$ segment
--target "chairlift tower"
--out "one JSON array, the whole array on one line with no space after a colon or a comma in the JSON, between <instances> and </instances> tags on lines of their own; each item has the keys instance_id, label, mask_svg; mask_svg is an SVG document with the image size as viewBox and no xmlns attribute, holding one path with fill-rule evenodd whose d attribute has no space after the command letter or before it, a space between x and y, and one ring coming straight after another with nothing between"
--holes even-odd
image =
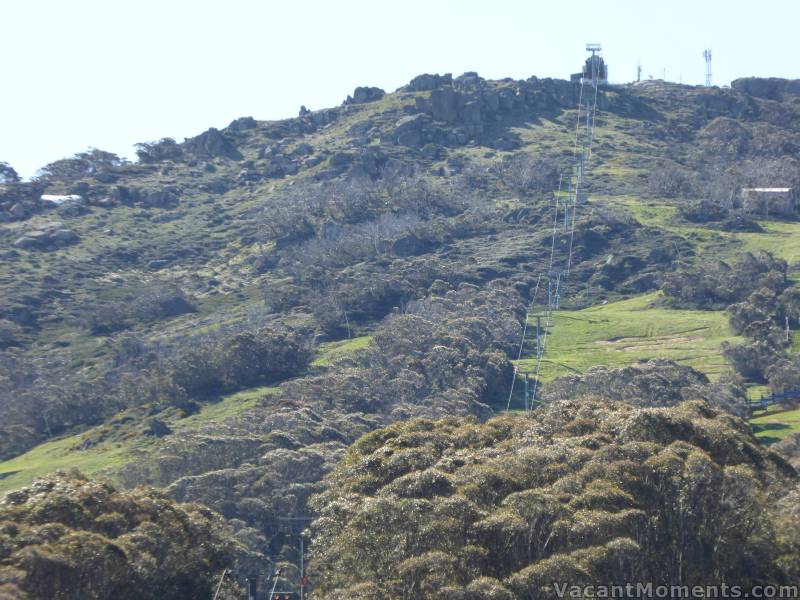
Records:
<instances>
[{"instance_id":1,"label":"chairlift tower","mask_svg":"<svg viewBox=\"0 0 800 600\"><path fill-rule=\"evenodd\" d=\"M581 82L590 84L596 87L599 84L607 84L608 76L607 66L600 54L602 48L600 43L586 43L586 51L592 54L587 58L583 67L580 73L572 74L570 79L574 82Z\"/></svg>"},{"instance_id":2,"label":"chairlift tower","mask_svg":"<svg viewBox=\"0 0 800 600\"><path fill-rule=\"evenodd\" d=\"M299 599L304 600L309 582L305 569L305 555L306 551L305 544L304 526L299 524L310 523L314 518L310 516L293 516L289 517L277 517L277 520L286 528L288 535L295 536L299 539L299 571L300 579L298 583L299 587ZM273 592L268 596L268 600L273 600L275 586L273 586ZM298 532L297 525L301 527Z\"/></svg>"},{"instance_id":3,"label":"chairlift tower","mask_svg":"<svg viewBox=\"0 0 800 600\"><path fill-rule=\"evenodd\" d=\"M584 78L587 79L595 86L599 83L605 83L607 80L607 70L604 62L602 58L599 54L602 49L601 44L597 43L587 43L586 47L586 51L592 53L587 60L586 66L584 69Z\"/></svg>"}]
</instances>

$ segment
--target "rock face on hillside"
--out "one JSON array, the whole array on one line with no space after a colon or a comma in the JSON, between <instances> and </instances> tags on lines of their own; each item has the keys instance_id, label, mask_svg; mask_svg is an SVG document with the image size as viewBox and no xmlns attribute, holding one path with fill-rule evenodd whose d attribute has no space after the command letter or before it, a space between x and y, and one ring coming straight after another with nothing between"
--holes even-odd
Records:
<instances>
[{"instance_id":1,"label":"rock face on hillside","mask_svg":"<svg viewBox=\"0 0 800 600\"><path fill-rule=\"evenodd\" d=\"M360 87L355 88L354 93L345 100L343 104L345 105L356 104L361 104L379 100L384 97L385 93L383 89L376 87Z\"/></svg>"},{"instance_id":2,"label":"rock face on hillside","mask_svg":"<svg viewBox=\"0 0 800 600\"><path fill-rule=\"evenodd\" d=\"M408 85L401 87L398 91L418 92L423 91L429 91L445 85L452 85L452 74L448 74L443 75L435 74L421 74L412 79Z\"/></svg>"},{"instance_id":3,"label":"rock face on hillside","mask_svg":"<svg viewBox=\"0 0 800 600\"><path fill-rule=\"evenodd\" d=\"M0 222L18 221L23 220L41 211L43 207L40 198L44 186L38 183L30 182L11 182L4 184L0 184Z\"/></svg>"},{"instance_id":4,"label":"rock face on hillside","mask_svg":"<svg viewBox=\"0 0 800 600\"><path fill-rule=\"evenodd\" d=\"M472 71L453 79L451 75L420 75L400 90L413 92L430 91L430 96L416 98L416 114L400 119L388 139L392 142L402 146L420 147L429 143L452 145L462 145L471 140L480 140L489 129L499 121L515 112L530 111L543 117L554 114L564 108L572 108L577 102L578 86L573 83L559 80L531 78L525 81L503 80L496 82L489 82ZM506 135L488 144L500 150L513 150L521 145L512 133Z\"/></svg>"},{"instance_id":5,"label":"rock face on hillside","mask_svg":"<svg viewBox=\"0 0 800 600\"><path fill-rule=\"evenodd\" d=\"M41 224L38 228L25 231L22 236L16 239L13 244L15 248L31 250L52 250L73 244L79 241L79 237L75 232L70 229L65 227L61 222L49 222Z\"/></svg>"},{"instance_id":6,"label":"rock face on hillside","mask_svg":"<svg viewBox=\"0 0 800 600\"><path fill-rule=\"evenodd\" d=\"M295 157L289 154L280 145L276 144L260 149L258 155L259 162L254 165L247 165L239 175L240 180L246 177L246 180L255 181L261 178L279 178L297 173L298 169L298 162ZM298 155L302 155L307 149L302 147L300 151L292 154Z\"/></svg>"},{"instance_id":7,"label":"rock face on hillside","mask_svg":"<svg viewBox=\"0 0 800 600\"><path fill-rule=\"evenodd\" d=\"M386 141L395 143L404 146L416 147L427 143L436 141L447 136L447 132L444 130L435 126L432 118L424 113L404 117L398 120L390 136Z\"/></svg>"},{"instance_id":8,"label":"rock face on hillside","mask_svg":"<svg viewBox=\"0 0 800 600\"><path fill-rule=\"evenodd\" d=\"M180 202L179 191L176 186L165 186L159 189L146 189L124 186L116 186L112 191L112 201L117 202L131 206L136 205L148 208L173 208Z\"/></svg>"},{"instance_id":9,"label":"rock face on hillside","mask_svg":"<svg viewBox=\"0 0 800 600\"><path fill-rule=\"evenodd\" d=\"M241 160L243 157L230 140L216 128L210 128L209 130L195 137L186 140L185 144L185 148L189 153L201 158L212 158L219 157L228 158L234 160Z\"/></svg>"},{"instance_id":10,"label":"rock face on hillside","mask_svg":"<svg viewBox=\"0 0 800 600\"><path fill-rule=\"evenodd\" d=\"M140 195L140 203L145 207L168 208L176 206L179 201L178 189L174 186L166 186L157 190L146 191Z\"/></svg>"},{"instance_id":11,"label":"rock face on hillside","mask_svg":"<svg viewBox=\"0 0 800 600\"><path fill-rule=\"evenodd\" d=\"M256 128L258 124L256 120L251 116L247 116L236 119L230 123L227 129L228 131L237 132L247 131Z\"/></svg>"}]
</instances>

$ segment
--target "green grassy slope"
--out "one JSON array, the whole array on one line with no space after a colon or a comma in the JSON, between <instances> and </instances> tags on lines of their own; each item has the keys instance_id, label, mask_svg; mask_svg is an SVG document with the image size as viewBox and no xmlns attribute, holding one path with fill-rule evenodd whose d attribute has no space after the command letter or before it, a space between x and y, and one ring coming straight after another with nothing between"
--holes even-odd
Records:
<instances>
[{"instance_id":1,"label":"green grassy slope","mask_svg":"<svg viewBox=\"0 0 800 600\"><path fill-rule=\"evenodd\" d=\"M78 446L93 432L91 430L81 434L69 436L46 442L21 455L0 464L0 494L29 484L36 478L60 469L77 469L88 475L93 475L120 467L131 459L131 444L123 442L104 443L85 450L77 450Z\"/></svg>"},{"instance_id":2,"label":"green grassy slope","mask_svg":"<svg viewBox=\"0 0 800 600\"><path fill-rule=\"evenodd\" d=\"M715 258L726 260L733 259L743 251L767 251L785 260L791 265L800 261L800 223L763 220L757 222L764 232L728 232L715 230L676 219L677 210L674 204L659 200L645 200L629 196L595 196L592 200L608 206L622 208L633 214L640 223L669 231L693 241L698 252L713 254Z\"/></svg>"},{"instance_id":3,"label":"green grassy slope","mask_svg":"<svg viewBox=\"0 0 800 600\"><path fill-rule=\"evenodd\" d=\"M46 442L17 457L0 463L0 494L29 484L36 478L58 470L77 469L87 475L104 475L113 479L116 471L145 452L153 441L152 437L142 435L138 428L143 419L140 410L123 412L109 423L88 430L82 433L68 436ZM254 406L260 398L276 389L271 387L258 387L223 396L216 402L204 404L199 412L184 418L179 414L158 416L175 432L200 428L236 415Z\"/></svg>"},{"instance_id":4,"label":"green grassy slope","mask_svg":"<svg viewBox=\"0 0 800 600\"><path fill-rule=\"evenodd\" d=\"M676 310L653 306L659 293L651 293L625 300L576 311L560 311L555 313L542 364L541 376L545 382L571 372L580 373L595 365L621 367L635 362L658 358L670 359L693 367L713 378L726 367L719 347L722 341L737 339L729 328L725 314L719 311ZM520 372L532 372L536 367L536 361L530 357L519 361ZM535 318L531 324L535 327Z\"/></svg>"},{"instance_id":5,"label":"green grassy slope","mask_svg":"<svg viewBox=\"0 0 800 600\"><path fill-rule=\"evenodd\" d=\"M356 351L367 347L372 340L372 336L361 336L350 339L333 342L329 342L321 344L319 350L319 355L311 364L316 367L323 367L331 365L333 361L346 355Z\"/></svg>"}]
</instances>

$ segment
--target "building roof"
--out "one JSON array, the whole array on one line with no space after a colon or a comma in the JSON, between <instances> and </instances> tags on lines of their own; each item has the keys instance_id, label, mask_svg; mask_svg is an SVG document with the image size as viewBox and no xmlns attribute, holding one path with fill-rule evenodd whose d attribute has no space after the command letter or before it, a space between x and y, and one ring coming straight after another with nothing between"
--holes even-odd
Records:
<instances>
[{"instance_id":1,"label":"building roof","mask_svg":"<svg viewBox=\"0 0 800 600\"><path fill-rule=\"evenodd\" d=\"M743 188L742 191L745 192L770 193L789 193L792 188L784 187L786 188L764 188L761 187L757 188Z\"/></svg>"},{"instance_id":2,"label":"building roof","mask_svg":"<svg viewBox=\"0 0 800 600\"><path fill-rule=\"evenodd\" d=\"M82 196L74 194L62 195L44 194L39 198L43 201L52 203L58 205L71 200L82 200Z\"/></svg>"}]
</instances>

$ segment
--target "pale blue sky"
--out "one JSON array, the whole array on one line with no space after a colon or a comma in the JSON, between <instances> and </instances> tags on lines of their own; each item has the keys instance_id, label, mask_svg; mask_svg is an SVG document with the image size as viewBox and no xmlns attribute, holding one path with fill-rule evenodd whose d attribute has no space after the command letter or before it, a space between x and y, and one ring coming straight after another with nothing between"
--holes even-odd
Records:
<instances>
[{"instance_id":1,"label":"pale blue sky","mask_svg":"<svg viewBox=\"0 0 800 600\"><path fill-rule=\"evenodd\" d=\"M703 48L712 48L714 84L727 84L737 77L753 75L800 78L795 45L800 19L800 3L796 0L761 0L754 2L679 0L598 1L518 0L289 1L223 0L0 0L0 55L3 61L3 85L0 94L0 157L28 177L46 163L93 146L133 157L132 143L168 136L181 140L211 126L222 127L240 115L272 120L296 115L302 103L312 110L339 104L356 85L376 85L392 91L420 73L476 71L487 78L543 76L566 77L584 61L586 41L602 42L612 82L633 81L639 59L645 74L695 84L704 80Z\"/></svg>"}]
</instances>

